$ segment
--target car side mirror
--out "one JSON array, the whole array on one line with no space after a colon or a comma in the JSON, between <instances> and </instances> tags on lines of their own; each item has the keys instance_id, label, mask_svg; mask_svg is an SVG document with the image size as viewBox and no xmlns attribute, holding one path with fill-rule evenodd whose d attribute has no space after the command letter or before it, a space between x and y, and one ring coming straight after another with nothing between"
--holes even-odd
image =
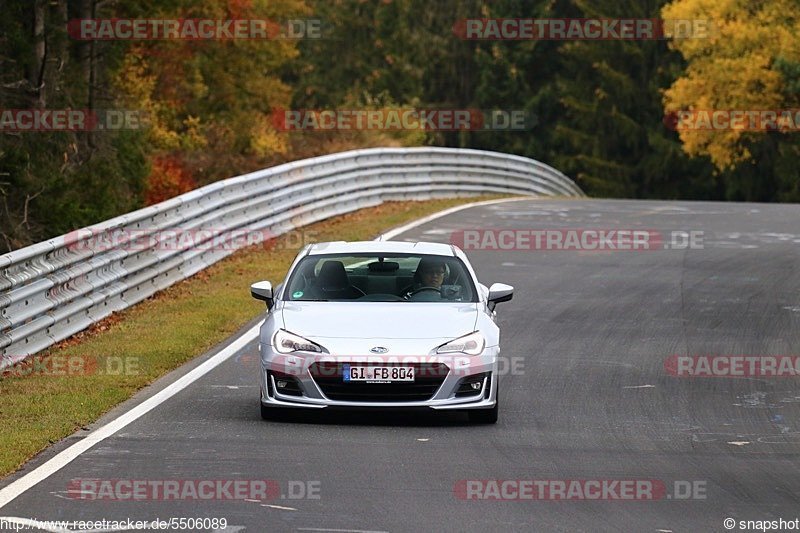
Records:
<instances>
[{"instance_id":1,"label":"car side mirror","mask_svg":"<svg viewBox=\"0 0 800 533\"><path fill-rule=\"evenodd\" d=\"M251 296L256 299L266 302L267 308L271 309L274 304L274 300L272 286L271 282L267 281L262 281L251 284Z\"/></svg>"},{"instance_id":2,"label":"car side mirror","mask_svg":"<svg viewBox=\"0 0 800 533\"><path fill-rule=\"evenodd\" d=\"M503 302L510 301L513 296L514 288L509 285L501 283L494 283L489 288L489 292L487 300L489 309L494 312L496 304Z\"/></svg>"}]
</instances>

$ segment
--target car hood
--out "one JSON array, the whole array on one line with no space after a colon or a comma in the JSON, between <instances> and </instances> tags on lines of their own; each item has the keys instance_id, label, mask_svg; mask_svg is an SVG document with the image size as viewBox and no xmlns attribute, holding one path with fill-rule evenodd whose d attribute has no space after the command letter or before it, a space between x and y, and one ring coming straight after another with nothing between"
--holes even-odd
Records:
<instances>
[{"instance_id":1,"label":"car hood","mask_svg":"<svg viewBox=\"0 0 800 533\"><path fill-rule=\"evenodd\" d=\"M310 339L321 338L377 339L451 339L474 331L478 315L478 303L350 302L287 302L282 308L282 316L285 328L289 331Z\"/></svg>"}]
</instances>

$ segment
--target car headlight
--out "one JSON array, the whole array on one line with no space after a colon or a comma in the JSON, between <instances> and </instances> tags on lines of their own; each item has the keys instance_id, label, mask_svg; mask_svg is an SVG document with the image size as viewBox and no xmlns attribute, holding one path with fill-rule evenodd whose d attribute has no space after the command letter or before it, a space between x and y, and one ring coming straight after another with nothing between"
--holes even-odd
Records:
<instances>
[{"instance_id":1,"label":"car headlight","mask_svg":"<svg viewBox=\"0 0 800 533\"><path fill-rule=\"evenodd\" d=\"M318 344L280 328L275 334L273 338L273 346L278 353L287 354L298 351L316 352L319 353L323 352L323 348Z\"/></svg>"},{"instance_id":2,"label":"car headlight","mask_svg":"<svg viewBox=\"0 0 800 533\"><path fill-rule=\"evenodd\" d=\"M483 335L477 331L448 342L438 347L436 353L440 354L451 353L463 353L469 355L478 355L483 352L485 345L485 340Z\"/></svg>"}]
</instances>

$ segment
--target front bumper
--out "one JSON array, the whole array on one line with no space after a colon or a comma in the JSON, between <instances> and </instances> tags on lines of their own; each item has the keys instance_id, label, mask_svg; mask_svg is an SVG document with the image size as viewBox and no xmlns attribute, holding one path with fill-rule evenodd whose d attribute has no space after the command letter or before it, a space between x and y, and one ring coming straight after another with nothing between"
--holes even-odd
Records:
<instances>
[{"instance_id":1,"label":"front bumper","mask_svg":"<svg viewBox=\"0 0 800 533\"><path fill-rule=\"evenodd\" d=\"M261 389L261 404L274 408L298 409L351 408L452 410L457 409L490 409L495 406L497 395L497 374L499 347L488 347L480 356L426 356L415 359L424 363L409 363L408 358L394 363L379 362L361 357L350 358L313 355L281 356L269 350L262 354L262 362L260 371ZM319 368L320 360L331 369L344 364L365 365L376 364L381 366L427 364L433 361L438 365L434 374L440 379L428 379L423 387L425 372L418 372L415 384L409 384L408 389L397 383L367 386L356 384L351 390L358 390L357 394L348 394L348 386L341 382L342 377L336 370L320 375ZM480 389L473 388L472 383L480 383ZM377 391L374 398L369 397L372 390ZM412 396L414 400L406 400L403 396ZM397 391L397 398L392 397L393 391ZM420 390L430 391L421 395ZM413 387L415 394L409 394Z\"/></svg>"}]
</instances>

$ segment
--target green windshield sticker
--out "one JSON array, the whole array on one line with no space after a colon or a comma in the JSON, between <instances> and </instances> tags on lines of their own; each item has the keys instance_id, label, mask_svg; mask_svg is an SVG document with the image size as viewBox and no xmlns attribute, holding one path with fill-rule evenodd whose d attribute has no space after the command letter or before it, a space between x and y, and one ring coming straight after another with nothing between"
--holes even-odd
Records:
<instances>
[{"instance_id":1,"label":"green windshield sticker","mask_svg":"<svg viewBox=\"0 0 800 533\"><path fill-rule=\"evenodd\" d=\"M302 291L297 291L293 293L292 297L295 298L299 298L303 296L304 292Z\"/></svg>"}]
</instances>

